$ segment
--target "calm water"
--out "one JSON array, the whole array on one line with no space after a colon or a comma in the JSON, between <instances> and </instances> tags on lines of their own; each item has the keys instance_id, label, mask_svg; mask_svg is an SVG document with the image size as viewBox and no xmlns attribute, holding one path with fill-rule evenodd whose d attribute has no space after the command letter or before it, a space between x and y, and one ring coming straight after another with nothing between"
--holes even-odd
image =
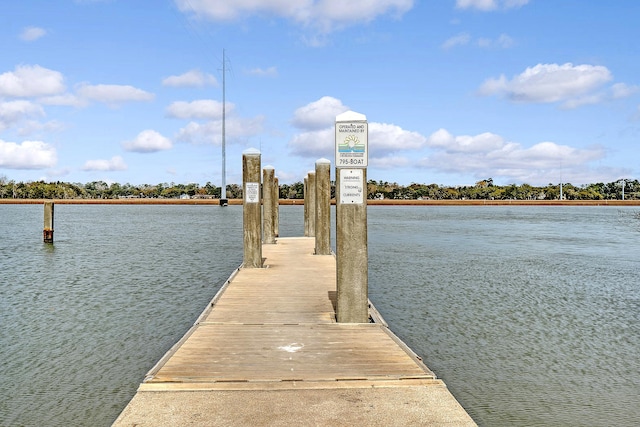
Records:
<instances>
[{"instance_id":1,"label":"calm water","mask_svg":"<svg viewBox=\"0 0 640 427\"><path fill-rule=\"evenodd\" d=\"M412 347L438 375L481 426L636 426L640 417L640 217L637 208L589 207L386 207L369 207L370 297L396 333ZM96 206L56 205L55 245L42 244L42 205L0 205L0 426L109 426L128 402L147 371L190 326L221 285L242 260L242 208L238 206ZM302 207L285 206L281 208L281 236L302 235Z\"/></svg>"}]
</instances>

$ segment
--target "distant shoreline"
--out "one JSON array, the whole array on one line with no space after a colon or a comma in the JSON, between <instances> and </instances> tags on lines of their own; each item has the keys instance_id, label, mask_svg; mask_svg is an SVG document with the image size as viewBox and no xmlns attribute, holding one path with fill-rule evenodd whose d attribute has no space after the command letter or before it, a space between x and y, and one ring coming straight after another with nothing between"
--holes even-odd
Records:
<instances>
[{"instance_id":1,"label":"distant shoreline","mask_svg":"<svg viewBox=\"0 0 640 427\"><path fill-rule=\"evenodd\" d=\"M562 201L556 200L396 200L386 199L384 200L368 200L367 205L372 206L501 206L505 205L522 206L640 206L640 200L566 200ZM46 201L52 201L56 204L91 205L219 205L219 199L167 199L145 198L143 199L0 199L0 204L42 204ZM304 205L304 199L279 199L279 205ZM242 199L230 199L228 205L242 205ZM334 199L331 204L336 204Z\"/></svg>"}]
</instances>

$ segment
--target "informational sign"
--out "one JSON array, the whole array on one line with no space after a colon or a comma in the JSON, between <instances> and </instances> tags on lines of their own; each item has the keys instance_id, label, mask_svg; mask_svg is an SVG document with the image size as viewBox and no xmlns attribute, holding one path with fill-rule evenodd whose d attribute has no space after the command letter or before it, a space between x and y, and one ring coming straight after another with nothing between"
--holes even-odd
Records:
<instances>
[{"instance_id":1,"label":"informational sign","mask_svg":"<svg viewBox=\"0 0 640 427\"><path fill-rule=\"evenodd\" d=\"M336 168L366 168L368 165L368 124L365 119L355 121L336 121L335 125L336 153L336 157L335 164Z\"/></svg>"},{"instance_id":2,"label":"informational sign","mask_svg":"<svg viewBox=\"0 0 640 427\"><path fill-rule=\"evenodd\" d=\"M365 189L362 169L341 169L340 174L340 191L339 204L363 204L365 197L364 193Z\"/></svg>"},{"instance_id":3,"label":"informational sign","mask_svg":"<svg viewBox=\"0 0 640 427\"><path fill-rule=\"evenodd\" d=\"M247 182L246 185L245 203L260 203L260 183Z\"/></svg>"}]
</instances>

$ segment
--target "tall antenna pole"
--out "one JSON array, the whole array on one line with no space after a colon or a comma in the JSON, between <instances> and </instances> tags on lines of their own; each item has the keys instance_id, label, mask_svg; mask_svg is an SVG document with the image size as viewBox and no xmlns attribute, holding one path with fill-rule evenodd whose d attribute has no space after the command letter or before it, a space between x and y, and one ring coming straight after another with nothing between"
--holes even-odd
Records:
<instances>
[{"instance_id":1,"label":"tall antenna pole","mask_svg":"<svg viewBox=\"0 0 640 427\"><path fill-rule=\"evenodd\" d=\"M226 195L226 148L225 131L226 111L225 76L226 66L225 51L223 48L223 56L222 79L222 176L221 191L220 206L227 206L228 202Z\"/></svg>"}]
</instances>

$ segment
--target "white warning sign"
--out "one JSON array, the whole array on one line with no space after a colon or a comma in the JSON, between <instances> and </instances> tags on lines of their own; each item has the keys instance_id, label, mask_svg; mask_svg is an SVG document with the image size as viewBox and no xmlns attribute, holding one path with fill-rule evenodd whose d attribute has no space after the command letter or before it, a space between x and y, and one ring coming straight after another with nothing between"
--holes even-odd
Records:
<instances>
[{"instance_id":1,"label":"white warning sign","mask_svg":"<svg viewBox=\"0 0 640 427\"><path fill-rule=\"evenodd\" d=\"M365 191L363 175L363 169L342 169L340 172L340 193L339 202L342 204L363 204L365 199Z\"/></svg>"},{"instance_id":2,"label":"white warning sign","mask_svg":"<svg viewBox=\"0 0 640 427\"><path fill-rule=\"evenodd\" d=\"M246 185L245 203L260 203L260 183L247 182Z\"/></svg>"}]
</instances>

